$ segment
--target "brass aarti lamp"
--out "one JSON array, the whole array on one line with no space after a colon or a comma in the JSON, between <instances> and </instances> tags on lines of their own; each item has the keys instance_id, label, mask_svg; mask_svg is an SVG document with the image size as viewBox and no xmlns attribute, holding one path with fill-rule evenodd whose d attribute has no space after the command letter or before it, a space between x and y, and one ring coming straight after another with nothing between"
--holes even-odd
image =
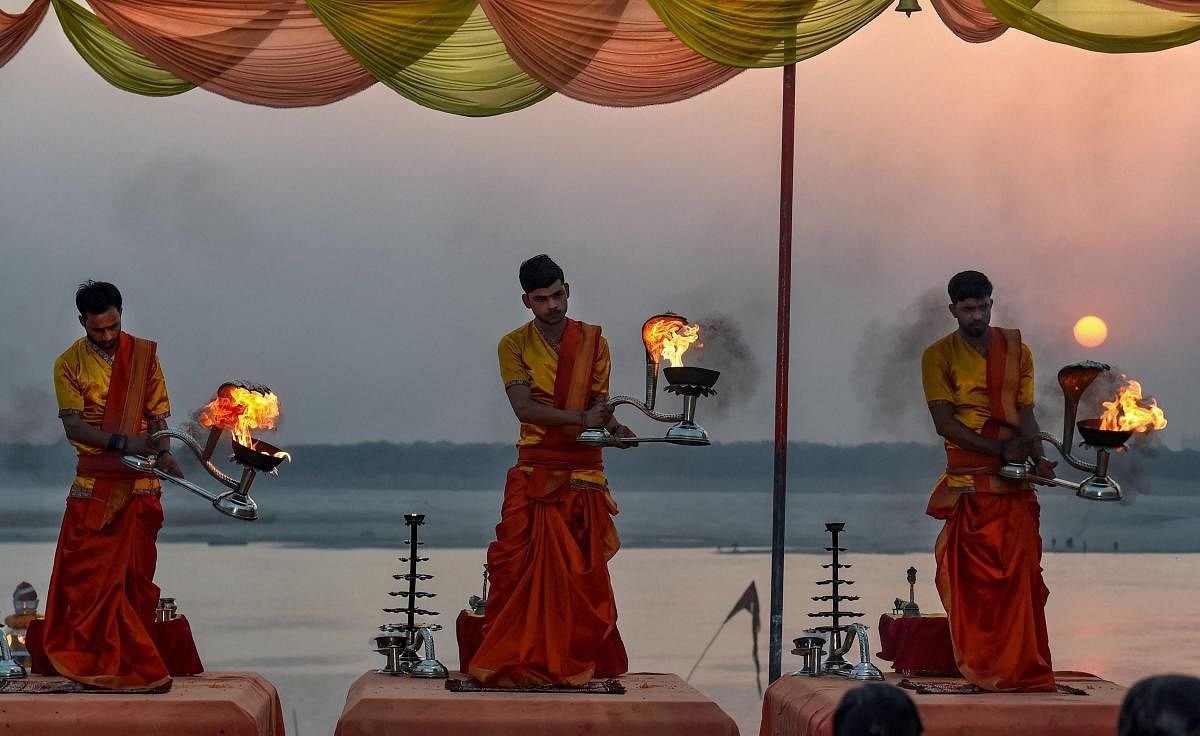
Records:
<instances>
[{"instance_id":1,"label":"brass aarti lamp","mask_svg":"<svg viewBox=\"0 0 1200 736\"><path fill-rule=\"evenodd\" d=\"M258 471L277 476L277 467L291 456L266 441L250 438L247 445L239 442L235 433L232 444L233 454L230 459L242 468L240 478L235 479L217 468L212 459L222 435L228 427L216 423L211 428L203 448L196 439L182 430L169 428L150 434L150 440L155 441L167 437L178 440L191 450L209 474L230 490L220 493L214 493L187 479L170 474L157 467L155 456L129 454L122 457L122 462L130 468L153 475L179 486L207 500L220 512L235 519L253 521L258 519L258 505L248 493ZM214 402L229 398L236 389L267 397L273 396L271 390L264 385L242 382L228 382L220 385Z\"/></svg>"},{"instance_id":2,"label":"brass aarti lamp","mask_svg":"<svg viewBox=\"0 0 1200 736\"><path fill-rule=\"evenodd\" d=\"M1123 498L1119 483L1108 475L1110 452L1121 450L1134 432L1127 430L1101 430L1101 420L1097 418L1076 421L1080 399L1089 386L1102 374L1111 370L1109 365L1089 360L1064 366L1058 373L1058 381L1064 395L1064 427L1062 441L1046 432L1039 433L1038 438L1051 444L1068 464L1091 475L1079 481L1041 477L1034 474L1032 463L1006 463L998 474L1009 479L1072 489L1081 498L1099 501L1119 501ZM1094 463L1072 455L1074 434L1077 428L1084 444L1096 450L1096 459Z\"/></svg>"},{"instance_id":3,"label":"brass aarti lamp","mask_svg":"<svg viewBox=\"0 0 1200 736\"><path fill-rule=\"evenodd\" d=\"M703 396L711 396L717 393L713 387L719 376L719 371L691 366L678 366L663 368L662 373L669 385L663 390L683 397L682 411L674 414L655 412L655 405L659 368L662 356L662 343L654 338L654 326L686 327L688 323L685 317L669 312L650 317L643 325L642 334L646 360L646 386L645 401L626 395L612 395L607 402L610 410L622 405L632 405L652 420L674 424L663 437L642 437L620 438L622 442L634 443L663 442L682 445L701 446L711 444L705 429L694 422L698 399ZM577 438L578 443L593 446L613 445L615 438L605 427L595 428L585 428Z\"/></svg>"}]
</instances>

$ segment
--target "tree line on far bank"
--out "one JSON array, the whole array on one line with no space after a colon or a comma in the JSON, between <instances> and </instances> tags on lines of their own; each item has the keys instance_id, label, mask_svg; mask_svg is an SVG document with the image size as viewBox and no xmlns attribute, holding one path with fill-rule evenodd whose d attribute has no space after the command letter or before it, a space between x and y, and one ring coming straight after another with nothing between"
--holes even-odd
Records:
<instances>
[{"instance_id":1,"label":"tree line on far bank","mask_svg":"<svg viewBox=\"0 0 1200 736\"><path fill-rule=\"evenodd\" d=\"M488 489L502 486L504 473L515 461L515 449L509 444L429 442L411 443L372 442L348 445L314 444L288 447L294 462L281 468L281 482L298 487L452 489ZM635 482L664 490L762 490L771 486L774 450L771 442L739 442L696 448L653 444L626 451L606 451L605 466L613 484ZM945 462L941 446L913 443L878 443L850 446L790 442L788 450L788 478L840 480L864 479L863 490L878 492L881 482L927 490ZM74 451L66 442L44 445L0 444L0 486L66 485L73 475ZM1171 480L1170 493L1196 493L1200 488L1187 482L1200 472L1200 452L1193 450L1174 451L1161 448L1138 447L1113 457L1112 471L1118 478L1136 473L1157 480ZM186 450L177 453L190 476L197 477L204 472ZM1063 474L1072 476L1076 472L1059 463ZM854 489L856 484L840 483L840 487Z\"/></svg>"}]
</instances>

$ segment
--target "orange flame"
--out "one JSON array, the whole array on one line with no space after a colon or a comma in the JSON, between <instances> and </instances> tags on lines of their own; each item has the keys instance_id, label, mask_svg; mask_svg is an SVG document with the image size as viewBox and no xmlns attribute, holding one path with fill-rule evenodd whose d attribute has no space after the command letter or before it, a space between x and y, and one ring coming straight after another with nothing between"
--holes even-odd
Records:
<instances>
[{"instance_id":1,"label":"orange flame","mask_svg":"<svg viewBox=\"0 0 1200 736\"><path fill-rule=\"evenodd\" d=\"M1167 426L1165 415L1154 397L1143 398L1141 384L1134 380L1128 380L1119 390L1115 401L1102 402L1107 411L1100 417L1102 430L1113 430L1143 432L1161 430Z\"/></svg>"},{"instance_id":2,"label":"orange flame","mask_svg":"<svg viewBox=\"0 0 1200 736\"><path fill-rule=\"evenodd\" d=\"M246 447L254 447L250 429L275 429L277 419L280 413L278 396L273 393L263 394L240 387L227 386L220 389L216 398L200 411L199 420L202 425L210 428L217 427L230 430L235 441Z\"/></svg>"},{"instance_id":3,"label":"orange flame","mask_svg":"<svg viewBox=\"0 0 1200 736\"><path fill-rule=\"evenodd\" d=\"M643 341L656 363L665 358L673 368L683 365L683 355L693 343L699 339L700 324L689 325L684 318L673 315L665 315L650 319L643 327Z\"/></svg>"}]
</instances>

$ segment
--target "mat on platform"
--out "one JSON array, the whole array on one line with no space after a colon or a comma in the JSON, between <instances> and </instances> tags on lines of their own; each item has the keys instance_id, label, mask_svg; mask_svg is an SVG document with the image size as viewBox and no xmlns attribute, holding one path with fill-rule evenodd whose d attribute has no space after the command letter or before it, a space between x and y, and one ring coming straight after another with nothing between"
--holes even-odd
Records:
<instances>
[{"instance_id":1,"label":"mat on platform","mask_svg":"<svg viewBox=\"0 0 1200 736\"><path fill-rule=\"evenodd\" d=\"M590 694L607 695L626 694L626 688L620 681L613 679L591 681L584 687L568 687L547 685L516 687L489 687L471 679L458 679L452 678L445 681L445 689L452 692L465 693L494 692L502 693L575 694Z\"/></svg>"},{"instance_id":2,"label":"mat on platform","mask_svg":"<svg viewBox=\"0 0 1200 736\"><path fill-rule=\"evenodd\" d=\"M915 691L920 694L938 694L961 695L991 694L992 693L966 681L948 682L943 680L935 681L925 681L906 678L897 683L899 687ZM1086 691L1060 683L1056 683L1057 694L1088 696Z\"/></svg>"},{"instance_id":3,"label":"mat on platform","mask_svg":"<svg viewBox=\"0 0 1200 736\"><path fill-rule=\"evenodd\" d=\"M0 694L78 694L82 693L111 694L160 694L169 692L172 684L171 680L158 687L146 689L107 689L84 685L59 676L39 676L31 678L14 680L0 680Z\"/></svg>"}]
</instances>

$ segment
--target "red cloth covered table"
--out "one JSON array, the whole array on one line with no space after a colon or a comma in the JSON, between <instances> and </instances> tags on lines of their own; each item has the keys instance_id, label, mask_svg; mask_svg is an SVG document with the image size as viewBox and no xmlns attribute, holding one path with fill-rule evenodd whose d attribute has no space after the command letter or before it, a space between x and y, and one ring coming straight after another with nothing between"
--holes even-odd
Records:
<instances>
[{"instance_id":1,"label":"red cloth covered table","mask_svg":"<svg viewBox=\"0 0 1200 736\"><path fill-rule=\"evenodd\" d=\"M1120 706L1126 691L1123 687L1088 674L1075 672L1060 672L1055 674L1057 682L1088 692L1086 696L1051 693L998 693L934 695L905 690L918 708L926 736L946 736L968 734L975 736L1025 736L1047 734L1058 736L1092 736L1116 733ZM771 685L764 697L760 736L833 736L833 713L845 692L865 684L833 676L812 678L803 676L784 676ZM894 685L903 679L901 675L889 672L885 679Z\"/></svg>"},{"instance_id":2,"label":"red cloth covered table","mask_svg":"<svg viewBox=\"0 0 1200 736\"><path fill-rule=\"evenodd\" d=\"M196 648L190 626L185 616L181 615L170 621L153 623L150 633L170 675L175 676L202 674L204 669ZM30 654L31 662L30 669L33 674L46 675L54 675L58 674L46 656L42 645L44 620L35 620L30 623L26 637L26 647Z\"/></svg>"},{"instance_id":3,"label":"red cloth covered table","mask_svg":"<svg viewBox=\"0 0 1200 736\"><path fill-rule=\"evenodd\" d=\"M881 659L891 661L893 670L906 675L918 674L959 676L951 641L948 619L944 614L924 615L917 617L905 618L883 613L879 621L880 652L876 656Z\"/></svg>"},{"instance_id":4,"label":"red cloth covered table","mask_svg":"<svg viewBox=\"0 0 1200 736\"><path fill-rule=\"evenodd\" d=\"M590 736L738 736L736 724L719 706L672 674L635 673L618 677L628 691L622 694L452 692L445 690L445 681L381 675L371 670L352 684L334 736L382 736L405 733L438 736L558 736L581 733ZM451 673L453 677L463 678L462 673Z\"/></svg>"},{"instance_id":5,"label":"red cloth covered table","mask_svg":"<svg viewBox=\"0 0 1200 736\"><path fill-rule=\"evenodd\" d=\"M158 694L73 693L69 694L0 694L0 723L5 736L50 736L86 734L90 736L168 735L173 736L284 736L284 725L279 697L275 687L256 673L207 673L199 676L174 678L170 692Z\"/></svg>"}]
</instances>

